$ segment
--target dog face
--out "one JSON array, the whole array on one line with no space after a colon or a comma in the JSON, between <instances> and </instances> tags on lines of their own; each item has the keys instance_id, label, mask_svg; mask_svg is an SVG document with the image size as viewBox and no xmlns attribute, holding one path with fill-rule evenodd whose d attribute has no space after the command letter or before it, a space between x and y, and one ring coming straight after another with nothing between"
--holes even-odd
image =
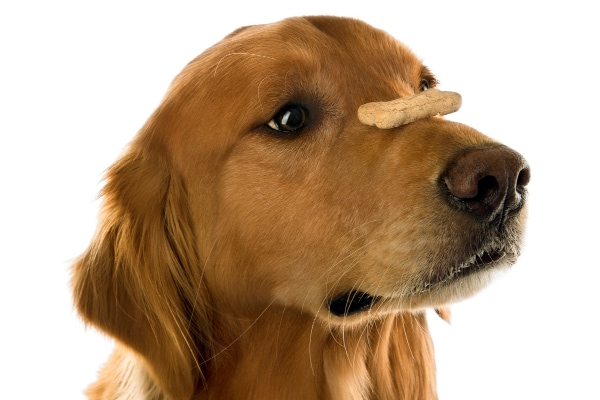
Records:
<instances>
[{"instance_id":1,"label":"dog face","mask_svg":"<svg viewBox=\"0 0 600 400\"><path fill-rule=\"evenodd\" d=\"M322 17L288 19L276 24L239 29L189 63L174 81L164 100L117 163L108 170L100 226L90 247L74 266L75 302L82 316L143 356L152 379L174 398L189 398L202 374L201 353L210 356L215 324L210 315L254 319L271 306L294 311L342 329L389 314L439 306L469 296L484 286L495 271L508 267L518 256L525 215L525 188L530 172L522 156L467 126L432 116L391 130L367 126L358 121L357 110L361 104L415 95L437 85L433 74L406 48L386 34L356 20Z\"/></svg>"},{"instance_id":2,"label":"dog face","mask_svg":"<svg viewBox=\"0 0 600 400\"><path fill-rule=\"evenodd\" d=\"M187 184L196 232L202 232L207 281L231 308L264 307L272 302L309 311L332 321L349 321L354 307L365 307L376 313L437 306L465 297L484 286L493 271L511 264L518 255L523 223L522 198L499 215L480 217L454 204L444 180L452 161L471 148L493 148L497 143L467 126L432 118L387 131L360 124L356 114L360 104L412 95L437 84L432 74L409 50L385 34L356 21L313 18L288 20L279 24L245 28L233 34L186 67L166 100L167 113L179 129L159 138ZM527 168L523 161L509 184L522 196ZM347 312L331 312L332 303L346 300ZM232 276L237 290L231 291Z\"/></svg>"}]
</instances>

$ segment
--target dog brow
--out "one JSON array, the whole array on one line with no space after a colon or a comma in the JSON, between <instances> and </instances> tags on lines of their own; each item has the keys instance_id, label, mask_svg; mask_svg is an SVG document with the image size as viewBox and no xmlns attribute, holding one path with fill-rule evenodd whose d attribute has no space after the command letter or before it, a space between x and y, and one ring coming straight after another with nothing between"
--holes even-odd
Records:
<instances>
[{"instance_id":1,"label":"dog brow","mask_svg":"<svg viewBox=\"0 0 600 400\"><path fill-rule=\"evenodd\" d=\"M243 55L257 57L269 59L276 61L280 61L278 59L268 56L258 54L243 52L233 52L225 55L220 59L215 67L214 71L213 76L216 76L217 72L218 69L221 63L225 58L236 55Z\"/></svg>"}]
</instances>

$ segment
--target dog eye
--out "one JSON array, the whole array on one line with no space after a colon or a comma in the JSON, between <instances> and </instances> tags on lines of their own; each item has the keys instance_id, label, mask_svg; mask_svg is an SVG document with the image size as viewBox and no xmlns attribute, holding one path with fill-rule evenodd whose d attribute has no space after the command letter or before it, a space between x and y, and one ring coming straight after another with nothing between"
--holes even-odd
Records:
<instances>
[{"instance_id":1,"label":"dog eye","mask_svg":"<svg viewBox=\"0 0 600 400\"><path fill-rule=\"evenodd\" d=\"M422 79L420 82L420 86L419 88L421 92L428 90L430 88L430 84L429 80L426 79Z\"/></svg>"},{"instance_id":2,"label":"dog eye","mask_svg":"<svg viewBox=\"0 0 600 400\"><path fill-rule=\"evenodd\" d=\"M287 133L294 132L304 127L307 122L307 111L301 106L291 104L293 105L287 105L278 112L273 119L269 121L267 125L272 129L281 132Z\"/></svg>"}]
</instances>

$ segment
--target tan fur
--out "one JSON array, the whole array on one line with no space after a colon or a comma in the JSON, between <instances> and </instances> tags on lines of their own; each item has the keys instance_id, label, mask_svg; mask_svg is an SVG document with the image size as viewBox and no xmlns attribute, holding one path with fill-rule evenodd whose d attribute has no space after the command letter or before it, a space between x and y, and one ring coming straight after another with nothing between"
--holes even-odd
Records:
<instances>
[{"instance_id":1,"label":"tan fur","mask_svg":"<svg viewBox=\"0 0 600 400\"><path fill-rule=\"evenodd\" d=\"M438 179L452 158L468 148L496 145L492 140L466 126L433 117L385 132L359 123L356 111L361 104L416 94L423 78L435 85L433 76L410 51L384 33L355 20L315 17L290 19L276 24L239 29L190 63L175 80L165 98L127 150L107 173L99 228L89 248L73 266L74 303L85 320L116 339L116 350L87 394L95 399L436 399L433 351L423 310L440 306L478 291L490 278L490 273L477 273L454 284L431 289L426 284L460 261L479 231L475 220L448 206L439 191ZM290 102L304 104L311 112L308 126L298 136L283 137L266 126L281 107ZM328 312L328 303L336 294L353 288L381 296L371 310L338 317ZM523 215L506 224L507 247L516 258Z\"/></svg>"}]
</instances>

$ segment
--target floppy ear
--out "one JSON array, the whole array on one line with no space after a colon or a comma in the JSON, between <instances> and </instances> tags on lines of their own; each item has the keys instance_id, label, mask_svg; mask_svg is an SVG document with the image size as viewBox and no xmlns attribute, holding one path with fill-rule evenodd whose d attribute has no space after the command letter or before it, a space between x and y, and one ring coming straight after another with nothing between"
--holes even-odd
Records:
<instances>
[{"instance_id":1,"label":"floppy ear","mask_svg":"<svg viewBox=\"0 0 600 400\"><path fill-rule=\"evenodd\" d=\"M160 387L172 398L189 398L203 379L202 365L208 340L208 317L206 313L206 292L202 286L201 271L184 183L180 177L172 171L164 154L164 148L156 144L152 146L149 134L133 142L128 152L109 169L103 194L103 208L97 233L87 251L77 260L73 268L73 283L75 305L86 320L133 349L143 357L150 373Z\"/></svg>"}]
</instances>

